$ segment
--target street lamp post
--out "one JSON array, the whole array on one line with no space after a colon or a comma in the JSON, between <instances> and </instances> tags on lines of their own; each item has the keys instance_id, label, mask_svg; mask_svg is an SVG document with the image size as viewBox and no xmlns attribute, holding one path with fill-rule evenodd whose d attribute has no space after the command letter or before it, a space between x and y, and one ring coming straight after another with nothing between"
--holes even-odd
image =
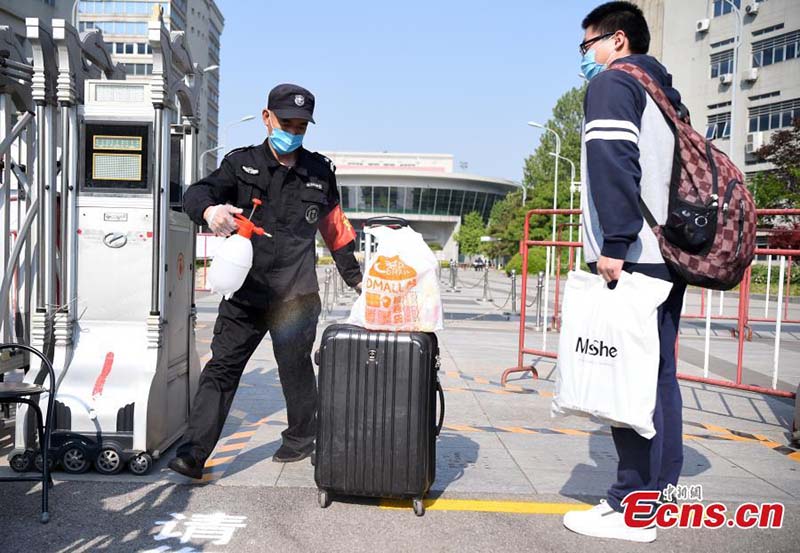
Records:
<instances>
[{"instance_id":1,"label":"street lamp post","mask_svg":"<svg viewBox=\"0 0 800 553\"><path fill-rule=\"evenodd\" d=\"M222 145L228 145L227 136L228 132L230 128L238 124L246 122L255 119L255 115L247 115L233 122L226 124L224 132Z\"/></svg>"},{"instance_id":2,"label":"street lamp post","mask_svg":"<svg viewBox=\"0 0 800 553\"><path fill-rule=\"evenodd\" d=\"M737 167L743 167L744 163L739 163L739 153L736 148L736 129L735 125L736 117L736 101L739 84L738 68L739 52L743 23L742 15L738 6L731 0L722 0L730 6L736 17L735 31L733 53L733 62L732 71L733 77L731 85L731 114L729 126L730 137L729 140L729 154L732 161ZM720 314L722 311L724 296L724 291L720 291Z\"/></svg>"},{"instance_id":3,"label":"street lamp post","mask_svg":"<svg viewBox=\"0 0 800 553\"><path fill-rule=\"evenodd\" d=\"M553 134L556 140L553 200L553 210L557 209L558 175L558 162L560 157L561 145L561 137L556 131L539 123L531 121L528 125L547 131ZM546 316L548 308L549 296L549 286L551 270L551 265L554 265L551 253L552 246L546 249L546 270L544 303L545 315L545 323L542 329L543 340L542 349L546 351L547 339L547 327ZM556 238L556 215L552 214L552 236L551 240L554 242Z\"/></svg>"},{"instance_id":4,"label":"street lamp post","mask_svg":"<svg viewBox=\"0 0 800 553\"><path fill-rule=\"evenodd\" d=\"M226 147L224 144L204 151L200 154L198 162L199 168L198 173L204 177L206 176L205 166L203 164L205 156L210 153L218 151Z\"/></svg>"},{"instance_id":5,"label":"street lamp post","mask_svg":"<svg viewBox=\"0 0 800 553\"><path fill-rule=\"evenodd\" d=\"M743 164L739 164L739 152L735 149L736 141L736 129L735 125L736 113L736 104L737 92L739 85L738 69L739 51L743 24L741 11L732 0L722 0L730 6L736 17L736 21L733 52L733 67L732 65L733 81L731 84L731 114L729 126L730 135L729 150L730 156L735 165L740 168Z\"/></svg>"},{"instance_id":6,"label":"street lamp post","mask_svg":"<svg viewBox=\"0 0 800 553\"><path fill-rule=\"evenodd\" d=\"M526 184L522 182L512 181L514 185L518 186L521 188L522 192L522 203L523 207L525 206L527 199L527 186Z\"/></svg>"},{"instance_id":7,"label":"street lamp post","mask_svg":"<svg viewBox=\"0 0 800 553\"><path fill-rule=\"evenodd\" d=\"M580 188L580 182L575 181L576 173L575 165L570 159L563 156L557 156L562 160L570 164L570 210L574 210L574 193ZM569 240L572 241L573 237L572 225L573 221L573 216L571 213L569 216L570 227L569 232ZM557 154L551 151L550 155L556 157Z\"/></svg>"}]
</instances>

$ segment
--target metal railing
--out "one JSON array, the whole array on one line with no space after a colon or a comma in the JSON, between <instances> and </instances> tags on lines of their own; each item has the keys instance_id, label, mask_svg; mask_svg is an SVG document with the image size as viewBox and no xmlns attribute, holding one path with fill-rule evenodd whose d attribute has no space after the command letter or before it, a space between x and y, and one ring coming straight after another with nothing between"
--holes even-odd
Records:
<instances>
[{"instance_id":1,"label":"metal railing","mask_svg":"<svg viewBox=\"0 0 800 553\"><path fill-rule=\"evenodd\" d=\"M752 282L752 265L746 272L739 286L736 316L712 315L708 291L702 291L702 315L705 320L704 363L702 376L678 372L678 379L790 398L795 397L795 392L778 388L780 371L781 342L783 338L782 324L800 322L789 317L788 304L791 280L786 270L800 254L799 249L766 247L755 249L755 255L772 256L778 259L779 267L778 289L774 306L775 316L751 316ZM557 352L547 348L547 334L558 329L560 322L560 305L559 301L561 272L558 262L554 273L555 283L555 295L552 312L548 308L548 298L537 298L537 328L542 334L542 346L538 348L526 346L527 328L527 309L533 305L527 303L528 291L528 262L530 249L534 247L554 248L556 258L560 260L560 249L569 248L568 271L577 266L575 253L582 249L582 243L559 240L530 240L530 219L536 215L581 215L581 210L554 209L540 209L527 212L520 246L522 257L522 296L517 359L517 366L508 369L503 373L501 381L504 385L512 373L527 372L539 376L535 365L525 366L525 356L557 360ZM751 322L775 324L774 331L770 385L764 386L743 383L747 361L745 357L745 343L752 335ZM735 322L735 328L732 333L737 340L736 372L728 378L710 378L710 329L712 320ZM800 209L782 209L778 210L757 210L757 217L800 217ZM687 319L698 319L697 314L692 313L681 317ZM539 307L544 303L544 321L539 314ZM680 345L679 337L676 343L676 360ZM765 310L769 310L768 292Z\"/></svg>"}]
</instances>

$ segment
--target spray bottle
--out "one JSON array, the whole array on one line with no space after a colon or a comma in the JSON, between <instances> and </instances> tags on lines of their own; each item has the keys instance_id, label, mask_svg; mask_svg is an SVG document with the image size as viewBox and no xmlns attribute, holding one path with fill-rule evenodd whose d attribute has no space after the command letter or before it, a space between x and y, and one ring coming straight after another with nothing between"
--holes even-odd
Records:
<instances>
[{"instance_id":1,"label":"spray bottle","mask_svg":"<svg viewBox=\"0 0 800 553\"><path fill-rule=\"evenodd\" d=\"M244 218L241 214L234 214L238 227L237 233L229 237L221 244L214 257L208 275L208 279L212 292L221 294L225 299L229 299L237 291L241 288L252 266L253 256L253 250L251 239L254 233L260 236L272 237L261 228L256 226L251 220L257 206L262 205L262 201L255 198L252 201L254 205L248 218Z\"/></svg>"}]
</instances>

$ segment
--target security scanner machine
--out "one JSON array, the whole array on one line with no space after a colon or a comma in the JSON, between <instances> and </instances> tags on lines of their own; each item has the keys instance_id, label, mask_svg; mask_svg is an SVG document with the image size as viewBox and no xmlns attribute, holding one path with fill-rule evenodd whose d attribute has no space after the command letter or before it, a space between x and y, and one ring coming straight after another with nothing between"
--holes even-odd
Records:
<instances>
[{"instance_id":1,"label":"security scanner machine","mask_svg":"<svg viewBox=\"0 0 800 553\"><path fill-rule=\"evenodd\" d=\"M42 74L42 99L35 104L38 134L36 168L38 212L34 249L38 249L38 274L34 277L36 296L30 327L32 345L52 358L57 378L53 432L50 451L57 467L74 474L93 469L111 475L127 467L135 474L146 474L160 454L183 434L201 368L195 347L194 268L195 226L180 209L183 188L195 180L197 161L197 107L202 73L192 61L182 32L167 32L157 7L147 32L154 59L152 75L122 78L109 61L101 79L102 60L87 58L93 44L104 51L98 31L80 34L60 20L53 21L52 41L41 24L28 36L34 51L34 99L36 76ZM18 411L12 469L27 470L37 462L29 418L21 407ZM47 98L51 82L61 117L55 117L55 104ZM40 376L29 371L24 379L34 381Z\"/></svg>"}]
</instances>

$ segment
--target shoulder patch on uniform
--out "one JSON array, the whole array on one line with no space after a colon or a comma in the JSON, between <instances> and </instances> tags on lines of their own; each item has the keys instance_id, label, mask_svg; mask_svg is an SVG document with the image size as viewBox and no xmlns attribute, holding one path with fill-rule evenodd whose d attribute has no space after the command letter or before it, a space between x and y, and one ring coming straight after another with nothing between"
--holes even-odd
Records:
<instances>
[{"instance_id":1,"label":"shoulder patch on uniform","mask_svg":"<svg viewBox=\"0 0 800 553\"><path fill-rule=\"evenodd\" d=\"M245 146L233 149L226 153L224 157L226 158L232 155L233 154L246 151L251 149L255 147L255 145L248 145L250 146Z\"/></svg>"},{"instance_id":2,"label":"shoulder patch on uniform","mask_svg":"<svg viewBox=\"0 0 800 553\"><path fill-rule=\"evenodd\" d=\"M258 175L259 173L259 169L244 165L240 166L244 172L249 174L252 175Z\"/></svg>"},{"instance_id":3,"label":"shoulder patch on uniform","mask_svg":"<svg viewBox=\"0 0 800 553\"><path fill-rule=\"evenodd\" d=\"M324 162L328 164L332 172L336 172L336 167L332 160L326 156L322 154L314 152L324 161Z\"/></svg>"}]
</instances>

